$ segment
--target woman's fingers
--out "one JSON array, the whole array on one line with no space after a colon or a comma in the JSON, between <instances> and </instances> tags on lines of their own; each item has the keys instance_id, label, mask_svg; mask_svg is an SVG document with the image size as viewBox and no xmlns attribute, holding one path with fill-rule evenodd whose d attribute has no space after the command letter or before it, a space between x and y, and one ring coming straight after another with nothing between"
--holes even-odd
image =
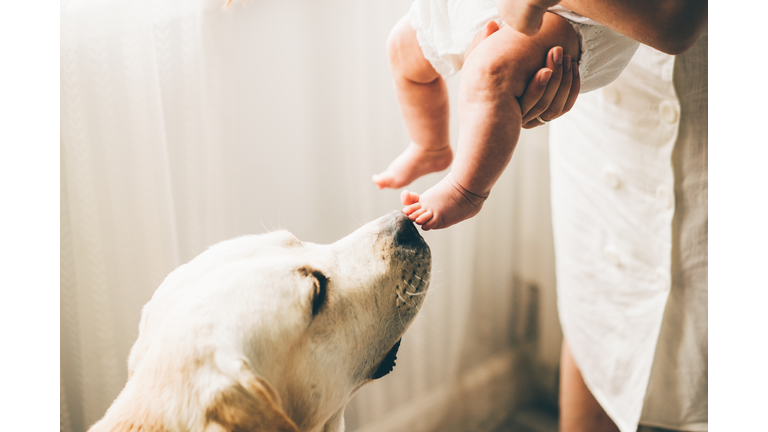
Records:
<instances>
[{"instance_id":1,"label":"woman's fingers","mask_svg":"<svg viewBox=\"0 0 768 432\"><path fill-rule=\"evenodd\" d=\"M519 100L523 117L522 122L523 128L528 129L544 124L540 119L548 122L566 113L574 106L580 90L580 79L578 69L578 62L572 61L569 55L564 55L561 47L554 47L548 53L545 68L540 69L530 81L524 93Z\"/></svg>"},{"instance_id":2,"label":"woman's fingers","mask_svg":"<svg viewBox=\"0 0 768 432\"><path fill-rule=\"evenodd\" d=\"M524 117L533 109L535 105L541 103L547 90L550 86L551 79L555 69L555 57L562 55L562 47L554 47L548 53L545 67L539 70L530 81L524 93L519 100L522 113ZM548 106L550 101L545 101L545 110ZM559 82L552 84L557 88Z\"/></svg>"},{"instance_id":3,"label":"woman's fingers","mask_svg":"<svg viewBox=\"0 0 768 432\"><path fill-rule=\"evenodd\" d=\"M579 67L578 62L574 62L572 68L573 75L571 87L570 92L562 111L560 115L567 113L574 105L579 94L580 90L580 82Z\"/></svg>"},{"instance_id":4,"label":"woman's fingers","mask_svg":"<svg viewBox=\"0 0 768 432\"><path fill-rule=\"evenodd\" d=\"M525 129L531 129L540 126L544 125L546 123L539 122L538 119L534 118L534 119L524 124L523 124L522 128Z\"/></svg>"},{"instance_id":5,"label":"woman's fingers","mask_svg":"<svg viewBox=\"0 0 768 432\"><path fill-rule=\"evenodd\" d=\"M572 69L571 56L565 55L563 59L563 74L560 85L549 107L538 117L546 121L550 121L560 116L562 112L570 92L573 74Z\"/></svg>"},{"instance_id":6,"label":"woman's fingers","mask_svg":"<svg viewBox=\"0 0 768 432\"><path fill-rule=\"evenodd\" d=\"M563 51L561 47L554 47L549 52L547 58L546 67L552 70L552 75L548 82L546 89L541 97L533 105L528 111L526 107L521 100L521 111L523 114L522 124L526 124L547 110L557 94L559 90L563 74ZM525 93L522 98L525 98Z\"/></svg>"},{"instance_id":7,"label":"woman's fingers","mask_svg":"<svg viewBox=\"0 0 768 432\"><path fill-rule=\"evenodd\" d=\"M530 81L524 93L519 100L522 114L524 115L533 108L534 105L541 99L545 92L548 84L553 72L550 68L541 68Z\"/></svg>"},{"instance_id":8,"label":"woman's fingers","mask_svg":"<svg viewBox=\"0 0 768 432\"><path fill-rule=\"evenodd\" d=\"M559 114L556 115L552 118L557 118L570 111L570 109L574 106L580 91L580 78L578 70L578 62L573 62L571 69L572 75L569 93L568 93L567 98L563 107ZM540 126L544 124L534 117L533 119L523 124L523 129L529 129ZM544 113L539 117L550 121L548 114ZM561 82L561 89L565 84L565 78Z\"/></svg>"}]
</instances>

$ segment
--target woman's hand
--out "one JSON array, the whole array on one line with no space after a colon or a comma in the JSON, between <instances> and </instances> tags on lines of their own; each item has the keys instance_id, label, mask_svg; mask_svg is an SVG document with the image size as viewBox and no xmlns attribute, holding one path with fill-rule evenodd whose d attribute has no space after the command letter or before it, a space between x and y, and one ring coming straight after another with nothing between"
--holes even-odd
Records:
<instances>
[{"instance_id":1,"label":"woman's hand","mask_svg":"<svg viewBox=\"0 0 768 432\"><path fill-rule=\"evenodd\" d=\"M580 82L577 62L571 62L570 56L563 56L563 48L558 46L553 48L548 52L545 67L539 70L530 81L523 95L518 98L523 116L522 127L526 129L537 127L566 113L573 107L580 90ZM483 40L500 29L496 21L490 21L484 27L474 38L465 54L465 59ZM537 119L537 115L541 120Z\"/></svg>"},{"instance_id":2,"label":"woman's hand","mask_svg":"<svg viewBox=\"0 0 768 432\"><path fill-rule=\"evenodd\" d=\"M541 125L565 114L574 106L580 90L580 81L577 62L572 62L570 56L564 55L561 47L554 47L548 53L545 67L539 70L530 81L523 95L518 98L523 116L522 124L524 129L530 129Z\"/></svg>"}]
</instances>

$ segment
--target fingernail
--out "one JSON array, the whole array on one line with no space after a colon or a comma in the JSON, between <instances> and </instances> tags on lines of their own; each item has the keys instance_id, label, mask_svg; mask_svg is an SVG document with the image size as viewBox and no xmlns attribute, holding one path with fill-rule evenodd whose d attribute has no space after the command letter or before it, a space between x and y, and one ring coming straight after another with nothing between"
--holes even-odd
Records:
<instances>
[{"instance_id":1,"label":"fingernail","mask_svg":"<svg viewBox=\"0 0 768 432\"><path fill-rule=\"evenodd\" d=\"M555 49L554 53L553 58L555 64L558 65L562 64L563 54L562 49Z\"/></svg>"},{"instance_id":2,"label":"fingernail","mask_svg":"<svg viewBox=\"0 0 768 432\"><path fill-rule=\"evenodd\" d=\"M552 74L552 70L548 69L545 69L541 76L540 81L542 85L546 85L550 79Z\"/></svg>"},{"instance_id":3,"label":"fingernail","mask_svg":"<svg viewBox=\"0 0 768 432\"><path fill-rule=\"evenodd\" d=\"M564 72L569 72L571 69L571 59L569 55L565 55L564 58Z\"/></svg>"}]
</instances>

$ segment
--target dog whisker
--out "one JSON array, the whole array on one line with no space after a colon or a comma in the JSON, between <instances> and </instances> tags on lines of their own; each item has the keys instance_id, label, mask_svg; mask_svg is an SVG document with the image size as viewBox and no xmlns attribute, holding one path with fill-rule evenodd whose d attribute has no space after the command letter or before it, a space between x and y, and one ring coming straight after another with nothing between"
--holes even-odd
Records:
<instances>
[{"instance_id":1,"label":"dog whisker","mask_svg":"<svg viewBox=\"0 0 768 432\"><path fill-rule=\"evenodd\" d=\"M260 220L260 222L267 233L268 233L272 232L267 228L263 222L263 220Z\"/></svg>"},{"instance_id":2,"label":"dog whisker","mask_svg":"<svg viewBox=\"0 0 768 432\"><path fill-rule=\"evenodd\" d=\"M406 303L405 299L396 291L397 296L398 296L403 303Z\"/></svg>"},{"instance_id":3,"label":"dog whisker","mask_svg":"<svg viewBox=\"0 0 768 432\"><path fill-rule=\"evenodd\" d=\"M424 325L432 332L437 333L438 331L436 327L428 320L426 316L421 320L425 323ZM420 310L420 309L416 312L418 313ZM425 344L427 343L425 342L424 342Z\"/></svg>"},{"instance_id":4,"label":"dog whisker","mask_svg":"<svg viewBox=\"0 0 768 432\"><path fill-rule=\"evenodd\" d=\"M418 315L414 322L414 325L419 326L417 323L423 322L424 324L429 330L425 332L427 336L426 338L422 338L416 335L420 332L416 332L411 336L410 336L413 341L422 345L426 345L429 331L437 332L436 328L429 322L425 316L421 315ZM417 307L417 314L419 309Z\"/></svg>"},{"instance_id":5,"label":"dog whisker","mask_svg":"<svg viewBox=\"0 0 768 432\"><path fill-rule=\"evenodd\" d=\"M437 332L436 326L432 325L428 318L428 314L420 314L421 309L426 305L428 310L432 311L436 310L434 306L429 302L425 301L421 306L417 308L417 315L418 313L417 319L420 319L425 322L425 325L430 329L435 332Z\"/></svg>"},{"instance_id":6,"label":"dog whisker","mask_svg":"<svg viewBox=\"0 0 768 432\"><path fill-rule=\"evenodd\" d=\"M437 285L433 283L431 284L430 285L429 291L432 292L439 291L443 289L447 284L447 281L443 281L443 282Z\"/></svg>"},{"instance_id":7,"label":"dog whisker","mask_svg":"<svg viewBox=\"0 0 768 432\"><path fill-rule=\"evenodd\" d=\"M412 293L408 291L405 291L403 292L412 296L422 295L426 294L426 292L414 293Z\"/></svg>"},{"instance_id":8,"label":"dog whisker","mask_svg":"<svg viewBox=\"0 0 768 432\"><path fill-rule=\"evenodd\" d=\"M397 313L398 319L401 324L402 327L405 332L406 328L406 327L402 319L402 317L399 309L398 308Z\"/></svg>"}]
</instances>

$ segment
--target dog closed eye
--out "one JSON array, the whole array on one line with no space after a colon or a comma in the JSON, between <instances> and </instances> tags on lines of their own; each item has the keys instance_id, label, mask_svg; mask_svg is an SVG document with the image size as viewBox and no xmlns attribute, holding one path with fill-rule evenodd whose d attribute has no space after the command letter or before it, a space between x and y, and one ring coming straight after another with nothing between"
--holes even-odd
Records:
<instances>
[{"instance_id":1,"label":"dog closed eye","mask_svg":"<svg viewBox=\"0 0 768 432\"><path fill-rule=\"evenodd\" d=\"M313 286L311 294L312 296L312 314L314 318L320 311L325 302L328 282L329 280L321 271L304 266L297 271L306 277L311 277Z\"/></svg>"},{"instance_id":2,"label":"dog closed eye","mask_svg":"<svg viewBox=\"0 0 768 432\"><path fill-rule=\"evenodd\" d=\"M314 290L313 289L314 295L312 305L312 309L313 317L317 315L325 302L328 280L320 271L316 271L311 274L315 277Z\"/></svg>"}]
</instances>

